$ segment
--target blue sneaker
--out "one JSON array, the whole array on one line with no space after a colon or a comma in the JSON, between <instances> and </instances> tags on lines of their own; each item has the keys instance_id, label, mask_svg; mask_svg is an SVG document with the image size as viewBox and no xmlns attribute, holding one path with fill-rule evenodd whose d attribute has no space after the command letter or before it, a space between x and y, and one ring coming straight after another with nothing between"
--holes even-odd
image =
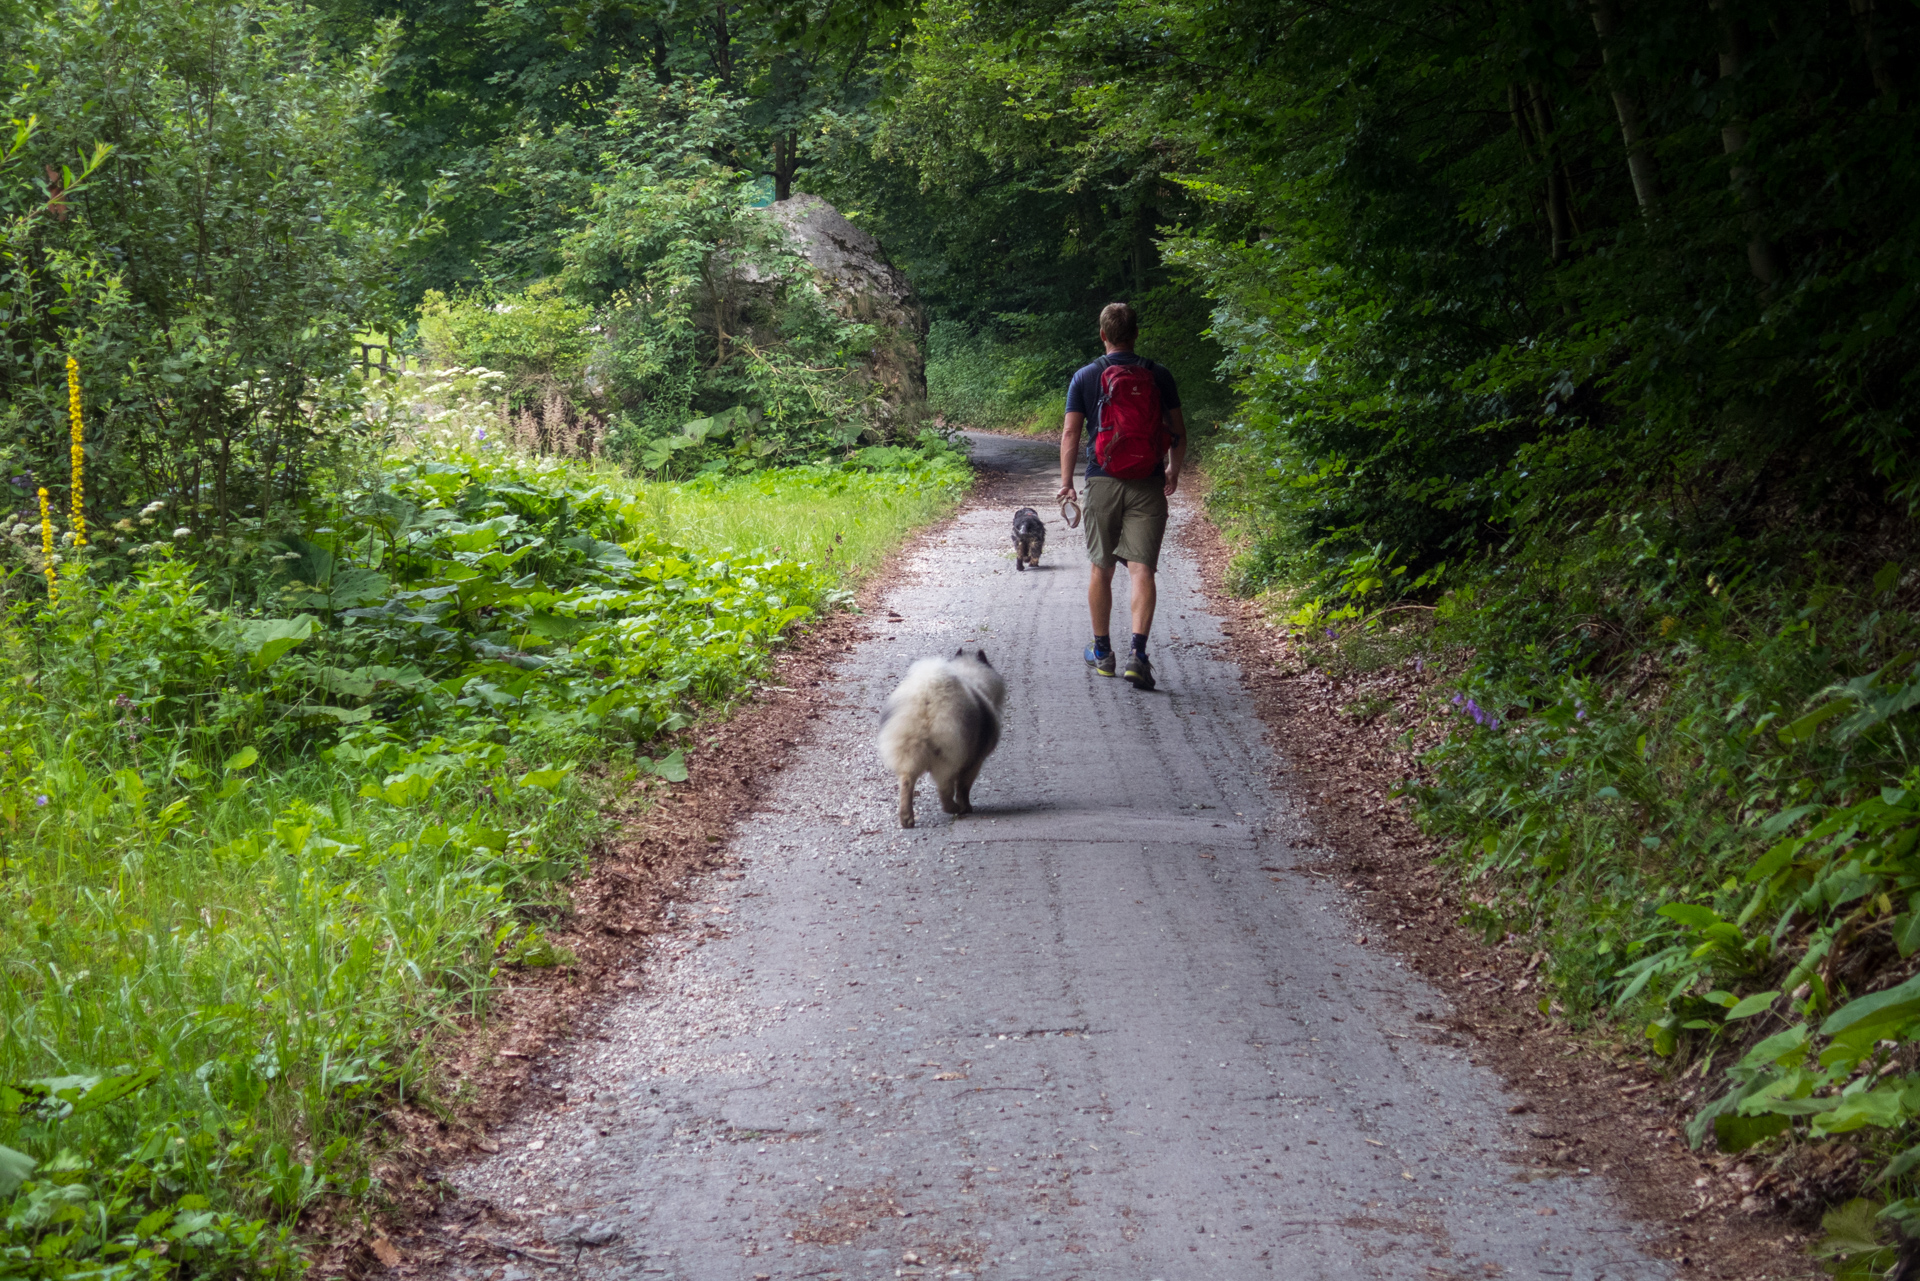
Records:
<instances>
[{"instance_id":1,"label":"blue sneaker","mask_svg":"<svg viewBox=\"0 0 1920 1281\"><path fill-rule=\"evenodd\" d=\"M1085 661L1095 674L1107 677L1116 676L1116 657L1112 649L1102 650L1091 644L1086 647L1084 654Z\"/></svg>"}]
</instances>

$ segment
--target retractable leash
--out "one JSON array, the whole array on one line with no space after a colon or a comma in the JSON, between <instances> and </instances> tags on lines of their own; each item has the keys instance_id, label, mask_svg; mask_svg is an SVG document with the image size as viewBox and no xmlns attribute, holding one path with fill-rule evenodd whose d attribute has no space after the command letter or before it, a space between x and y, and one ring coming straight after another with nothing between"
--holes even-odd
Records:
<instances>
[{"instance_id":1,"label":"retractable leash","mask_svg":"<svg viewBox=\"0 0 1920 1281\"><path fill-rule=\"evenodd\" d=\"M1081 509L1074 497L1067 497L1061 501L1060 510L1062 518L1069 530L1077 528L1081 518Z\"/></svg>"}]
</instances>

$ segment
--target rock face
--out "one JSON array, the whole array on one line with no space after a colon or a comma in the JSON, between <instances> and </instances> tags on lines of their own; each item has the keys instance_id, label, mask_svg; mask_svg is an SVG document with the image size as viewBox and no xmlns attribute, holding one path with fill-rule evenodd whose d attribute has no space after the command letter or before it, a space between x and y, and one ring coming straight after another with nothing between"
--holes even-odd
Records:
<instances>
[{"instance_id":1,"label":"rock face","mask_svg":"<svg viewBox=\"0 0 1920 1281\"><path fill-rule=\"evenodd\" d=\"M813 269L816 281L831 308L843 318L875 326L877 342L862 360L867 374L880 390L882 427L889 434L916 418L926 399L925 354L926 315L904 273L890 263L876 238L848 221L833 205L816 196L797 192L790 199L772 204L766 210L786 231L791 242Z\"/></svg>"}]
</instances>

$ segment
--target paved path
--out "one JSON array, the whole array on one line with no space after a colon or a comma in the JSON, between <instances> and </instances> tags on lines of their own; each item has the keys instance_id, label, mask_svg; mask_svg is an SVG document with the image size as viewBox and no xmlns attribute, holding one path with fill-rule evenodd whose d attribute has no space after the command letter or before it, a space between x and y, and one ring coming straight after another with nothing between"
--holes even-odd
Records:
<instances>
[{"instance_id":1,"label":"paved path","mask_svg":"<svg viewBox=\"0 0 1920 1281\"><path fill-rule=\"evenodd\" d=\"M1162 689L1149 695L1084 670L1084 555L1056 520L1044 568L1016 575L1007 539L1011 503L969 511L913 561L886 603L902 617L843 662L837 708L736 840L745 878L699 885L678 912L726 931L702 947L686 929L654 947L645 983L550 1082L570 1103L501 1132L502 1154L454 1176L465 1191L535 1218L554 1242L573 1224L611 1224L621 1239L580 1259L585 1276L726 1281L914 1276L1192 1281L1215 1278L1663 1278L1597 1177L1548 1177L1511 1161L1522 1140L1496 1077L1427 1026L1445 1001L1380 950L1358 947L1337 892L1290 868L1316 857L1298 807L1266 786L1272 755L1185 553L1170 535L1154 649ZM940 812L923 780L917 831L896 829L893 787L871 747L878 705L912 658L982 642L1010 685L1008 730L975 790L976 815L956 822ZM981 464L1008 470L1050 517L1050 446L978 437Z\"/></svg>"}]
</instances>

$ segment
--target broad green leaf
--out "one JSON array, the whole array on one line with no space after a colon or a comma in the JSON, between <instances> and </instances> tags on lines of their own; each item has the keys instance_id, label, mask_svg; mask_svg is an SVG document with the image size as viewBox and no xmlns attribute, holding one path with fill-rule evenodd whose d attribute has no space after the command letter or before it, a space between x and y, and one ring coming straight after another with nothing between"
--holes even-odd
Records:
<instances>
[{"instance_id":1,"label":"broad green leaf","mask_svg":"<svg viewBox=\"0 0 1920 1281\"><path fill-rule=\"evenodd\" d=\"M1866 1198L1857 1198L1826 1213L1820 1222L1826 1237L1810 1251L1817 1258L1831 1258L1877 1250L1885 1245L1884 1233L1875 1219L1881 1207L1879 1203Z\"/></svg>"},{"instance_id":2,"label":"broad green leaf","mask_svg":"<svg viewBox=\"0 0 1920 1281\"><path fill-rule=\"evenodd\" d=\"M1730 1009L1726 1016L1727 1021L1734 1021L1744 1019L1767 1010L1780 995L1779 991L1768 991L1751 995L1741 1000Z\"/></svg>"},{"instance_id":3,"label":"broad green leaf","mask_svg":"<svg viewBox=\"0 0 1920 1281\"><path fill-rule=\"evenodd\" d=\"M545 640L571 640L593 629L593 624L579 619L536 611L527 619L526 628L531 635Z\"/></svg>"},{"instance_id":4,"label":"broad green leaf","mask_svg":"<svg viewBox=\"0 0 1920 1281\"><path fill-rule=\"evenodd\" d=\"M250 620L239 623L242 647L250 653L250 667L257 672L266 668L295 646L312 636L316 620L309 615L302 614L292 619Z\"/></svg>"},{"instance_id":5,"label":"broad green leaf","mask_svg":"<svg viewBox=\"0 0 1920 1281\"><path fill-rule=\"evenodd\" d=\"M1891 926L1893 938L1900 953L1903 958L1912 956L1916 950L1920 950L1920 912L1910 912L1896 917Z\"/></svg>"},{"instance_id":6,"label":"broad green leaf","mask_svg":"<svg viewBox=\"0 0 1920 1281\"><path fill-rule=\"evenodd\" d=\"M1662 1057L1670 1057L1677 1048L1676 1030L1670 1020L1657 1020L1649 1023L1644 1034L1651 1042L1655 1053Z\"/></svg>"},{"instance_id":7,"label":"broad green leaf","mask_svg":"<svg viewBox=\"0 0 1920 1281\"><path fill-rule=\"evenodd\" d=\"M1880 1176L1881 1181L1903 1176L1920 1164L1920 1146L1915 1146L1907 1149L1891 1160Z\"/></svg>"},{"instance_id":8,"label":"broad green leaf","mask_svg":"<svg viewBox=\"0 0 1920 1281\"><path fill-rule=\"evenodd\" d=\"M1800 819L1819 810L1822 806L1811 804L1804 804L1789 808L1773 815L1760 826L1761 833L1765 835L1775 835L1784 831Z\"/></svg>"},{"instance_id":9,"label":"broad green leaf","mask_svg":"<svg viewBox=\"0 0 1920 1281\"><path fill-rule=\"evenodd\" d=\"M1803 844L1802 838L1790 837L1778 842L1756 861L1746 874L1745 881L1752 883L1764 880L1785 867Z\"/></svg>"},{"instance_id":10,"label":"broad green leaf","mask_svg":"<svg viewBox=\"0 0 1920 1281\"><path fill-rule=\"evenodd\" d=\"M653 773L669 782L678 783L687 781L688 774L682 749L676 749L672 754L651 762L647 767Z\"/></svg>"},{"instance_id":11,"label":"broad green leaf","mask_svg":"<svg viewBox=\"0 0 1920 1281\"><path fill-rule=\"evenodd\" d=\"M1803 1057L1810 1040L1809 1028L1802 1024L1767 1037L1750 1048L1740 1062L1739 1068L1751 1070L1771 1065L1787 1066L1792 1059Z\"/></svg>"},{"instance_id":12,"label":"broad green leaf","mask_svg":"<svg viewBox=\"0 0 1920 1281\"><path fill-rule=\"evenodd\" d=\"M1669 918L1685 926L1703 929L1713 925L1722 923L1722 918L1712 910L1703 906L1681 903L1668 903L1658 909L1658 914Z\"/></svg>"},{"instance_id":13,"label":"broad green leaf","mask_svg":"<svg viewBox=\"0 0 1920 1281\"><path fill-rule=\"evenodd\" d=\"M518 781L519 786L551 790L559 785L568 775L568 770L547 768L530 771L522 776Z\"/></svg>"},{"instance_id":14,"label":"broad green leaf","mask_svg":"<svg viewBox=\"0 0 1920 1281\"><path fill-rule=\"evenodd\" d=\"M421 803L426 799L439 776L437 771L428 774L406 773L389 776L382 785L366 784L359 789L359 794L364 797L382 800L397 807L406 807Z\"/></svg>"},{"instance_id":15,"label":"broad green leaf","mask_svg":"<svg viewBox=\"0 0 1920 1281\"><path fill-rule=\"evenodd\" d=\"M374 715L374 707L345 708L324 704L303 704L288 710L290 714L312 721L322 721L335 724L354 724L366 722Z\"/></svg>"},{"instance_id":16,"label":"broad green leaf","mask_svg":"<svg viewBox=\"0 0 1920 1281\"><path fill-rule=\"evenodd\" d=\"M144 1088L159 1078L161 1072L158 1067L150 1066L136 1072L125 1072L105 1077L87 1089L75 1105L75 1113L91 1112L115 1102Z\"/></svg>"},{"instance_id":17,"label":"broad green leaf","mask_svg":"<svg viewBox=\"0 0 1920 1281\"><path fill-rule=\"evenodd\" d=\"M258 762L260 758L260 754L256 748L250 745L231 756L224 762L224 769L229 772L248 769Z\"/></svg>"},{"instance_id":18,"label":"broad green leaf","mask_svg":"<svg viewBox=\"0 0 1920 1281\"><path fill-rule=\"evenodd\" d=\"M1776 1096L1763 1094L1754 1096L1742 1101L1740 1111L1742 1115L1767 1115L1774 1114L1792 1117L1817 1115L1831 1110L1833 1099L1784 1095Z\"/></svg>"},{"instance_id":19,"label":"broad green leaf","mask_svg":"<svg viewBox=\"0 0 1920 1281\"><path fill-rule=\"evenodd\" d=\"M1772 1114L1750 1117L1726 1111L1715 1117L1713 1123L1717 1145L1721 1151L1730 1153L1741 1151L1766 1138L1783 1131L1792 1123L1786 1115Z\"/></svg>"},{"instance_id":20,"label":"broad green leaf","mask_svg":"<svg viewBox=\"0 0 1920 1281\"><path fill-rule=\"evenodd\" d=\"M0 1197L13 1195L32 1174L37 1164L33 1159L10 1147L0 1144Z\"/></svg>"},{"instance_id":21,"label":"broad green leaf","mask_svg":"<svg viewBox=\"0 0 1920 1281\"><path fill-rule=\"evenodd\" d=\"M1847 703L1836 700L1825 704L1791 723L1778 732L1779 740L1784 744L1792 744L1810 739L1825 722L1847 710Z\"/></svg>"},{"instance_id":22,"label":"broad green leaf","mask_svg":"<svg viewBox=\"0 0 1920 1281\"><path fill-rule=\"evenodd\" d=\"M1920 976L1916 976L1893 988L1848 1002L1827 1018L1820 1030L1823 1036L1832 1037L1850 1028L1861 1026L1879 1027L1907 1020L1920 1012Z\"/></svg>"},{"instance_id":23,"label":"broad green leaf","mask_svg":"<svg viewBox=\"0 0 1920 1281\"><path fill-rule=\"evenodd\" d=\"M1869 1126L1884 1128L1899 1125L1911 1115L1901 1103L1901 1087L1882 1086L1872 1090L1842 1097L1837 1106L1814 1116L1812 1122L1815 1132L1821 1134L1843 1133Z\"/></svg>"}]
</instances>

